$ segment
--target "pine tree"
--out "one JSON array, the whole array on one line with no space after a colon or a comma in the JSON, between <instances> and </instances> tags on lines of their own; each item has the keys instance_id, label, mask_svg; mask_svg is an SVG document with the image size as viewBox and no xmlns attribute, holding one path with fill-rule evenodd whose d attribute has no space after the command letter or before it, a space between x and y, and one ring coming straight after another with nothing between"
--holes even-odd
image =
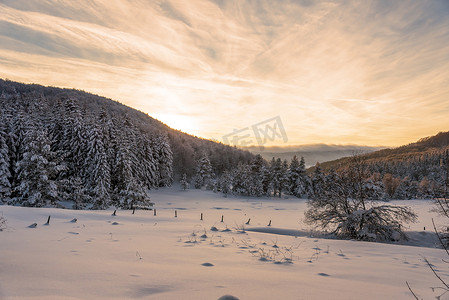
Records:
<instances>
[{"instance_id":1,"label":"pine tree","mask_svg":"<svg viewBox=\"0 0 449 300\"><path fill-rule=\"evenodd\" d=\"M264 194L263 179L263 170L265 163L265 162L260 154L258 154L253 160L251 163L251 169L250 173L251 179L251 184L249 193L251 196L255 196L259 197L263 195Z\"/></svg>"},{"instance_id":2,"label":"pine tree","mask_svg":"<svg viewBox=\"0 0 449 300\"><path fill-rule=\"evenodd\" d=\"M27 133L24 140L25 144L23 156L21 160L16 163L16 171L17 177L20 183L16 188L17 194L17 199L19 203L25 206L35 206L39 207L47 205L54 205L58 195L57 186L54 180L58 171L58 167L55 162L55 154L51 151L50 142L47 137L47 131L41 128L31 128Z\"/></svg>"},{"instance_id":3,"label":"pine tree","mask_svg":"<svg viewBox=\"0 0 449 300\"><path fill-rule=\"evenodd\" d=\"M6 141L7 137L4 126L6 120L3 116L3 114L0 114L0 173L0 202L5 201L11 194L11 182L10 184L11 175L9 167L10 166L9 151L8 146Z\"/></svg>"},{"instance_id":4,"label":"pine tree","mask_svg":"<svg viewBox=\"0 0 449 300\"><path fill-rule=\"evenodd\" d=\"M195 180L195 188L199 189L206 185L213 175L212 168L210 161L207 155L203 153L203 154L198 161L196 171Z\"/></svg>"},{"instance_id":5,"label":"pine tree","mask_svg":"<svg viewBox=\"0 0 449 300\"><path fill-rule=\"evenodd\" d=\"M270 164L270 171L272 175L272 179L271 183L273 190L273 196L277 195L281 198L283 188L284 188L286 180L286 174L287 170L286 165L282 162L280 158L275 159L274 156ZM287 166L288 168L288 163Z\"/></svg>"},{"instance_id":6,"label":"pine tree","mask_svg":"<svg viewBox=\"0 0 449 300\"><path fill-rule=\"evenodd\" d=\"M316 197L320 197L323 193L325 186L325 177L321 169L321 167L319 163L317 163L315 167L314 172L311 179L312 187L312 192L315 198Z\"/></svg>"},{"instance_id":7,"label":"pine tree","mask_svg":"<svg viewBox=\"0 0 449 300\"><path fill-rule=\"evenodd\" d=\"M158 171L160 167L158 161L156 161L154 151L157 151L152 146L151 138L145 134L141 133L137 138L137 153L136 155L137 161L141 163L136 167L137 177L144 187L145 186L149 189L156 187L157 188L160 183L160 179L163 175L159 176ZM165 179L163 183L168 183Z\"/></svg>"},{"instance_id":8,"label":"pine tree","mask_svg":"<svg viewBox=\"0 0 449 300\"><path fill-rule=\"evenodd\" d=\"M161 187L166 186L170 186L173 182L173 171L172 167L173 163L173 155L167 135L159 135L154 138L155 142L153 143L156 155L155 159L158 164L159 179L158 186Z\"/></svg>"},{"instance_id":9,"label":"pine tree","mask_svg":"<svg viewBox=\"0 0 449 300\"><path fill-rule=\"evenodd\" d=\"M87 168L88 188L94 200L94 209L105 209L108 205L110 201L111 179L110 165L109 165L107 157L107 151L104 145L107 141L98 126L99 125L91 125L87 139L87 150L85 165Z\"/></svg>"},{"instance_id":10,"label":"pine tree","mask_svg":"<svg viewBox=\"0 0 449 300\"><path fill-rule=\"evenodd\" d=\"M225 197L232 192L232 187L233 177L231 172L229 171L225 171L220 178L219 182L218 183L220 191L224 194Z\"/></svg>"},{"instance_id":11,"label":"pine tree","mask_svg":"<svg viewBox=\"0 0 449 300\"><path fill-rule=\"evenodd\" d=\"M188 182L186 173L185 172L182 176L181 180L180 181L181 187L182 187L184 191L188 189L189 187L189 182Z\"/></svg>"},{"instance_id":12,"label":"pine tree","mask_svg":"<svg viewBox=\"0 0 449 300\"><path fill-rule=\"evenodd\" d=\"M76 210L86 209L87 204L91 202L91 197L88 192L88 189L84 186L83 182L80 177L74 177L71 181L66 183L66 184L70 185L69 190L70 188L70 198L73 202L73 204L72 208ZM99 202L95 202L94 207L97 203Z\"/></svg>"},{"instance_id":13,"label":"pine tree","mask_svg":"<svg viewBox=\"0 0 449 300\"><path fill-rule=\"evenodd\" d=\"M115 195L113 203L116 207L122 207L128 209L140 206L148 207L149 203L149 198L145 189L137 181L135 168L138 168L138 162L134 151L135 130L127 117L125 117L121 134L117 143L118 146L115 163L114 190Z\"/></svg>"},{"instance_id":14,"label":"pine tree","mask_svg":"<svg viewBox=\"0 0 449 300\"><path fill-rule=\"evenodd\" d=\"M64 177L69 178L79 176L83 177L87 175L85 166L84 164L86 160L87 151L87 132L83 115L79 106L74 99L68 99L65 103L63 121L63 133L58 135L62 137L57 148L63 152L67 165L67 169L65 172Z\"/></svg>"}]
</instances>

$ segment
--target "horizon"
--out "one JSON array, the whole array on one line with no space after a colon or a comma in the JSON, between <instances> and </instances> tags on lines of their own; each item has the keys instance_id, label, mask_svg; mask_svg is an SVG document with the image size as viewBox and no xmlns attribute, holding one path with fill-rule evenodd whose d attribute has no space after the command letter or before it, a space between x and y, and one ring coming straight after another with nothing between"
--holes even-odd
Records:
<instances>
[{"instance_id":1,"label":"horizon","mask_svg":"<svg viewBox=\"0 0 449 300\"><path fill-rule=\"evenodd\" d=\"M2 0L0 4L0 71L3 78L22 82L77 89L107 97L144 112L173 128L197 136L222 142L233 133L276 118L277 126L285 131L277 140L264 140L264 146L290 147L313 144L397 147L447 130L449 61L449 5L446 1L418 2L414 1L388 2L326 1L238 2L208 1L132 3L122 0L111 3L105 0L68 2Z\"/></svg>"}]
</instances>

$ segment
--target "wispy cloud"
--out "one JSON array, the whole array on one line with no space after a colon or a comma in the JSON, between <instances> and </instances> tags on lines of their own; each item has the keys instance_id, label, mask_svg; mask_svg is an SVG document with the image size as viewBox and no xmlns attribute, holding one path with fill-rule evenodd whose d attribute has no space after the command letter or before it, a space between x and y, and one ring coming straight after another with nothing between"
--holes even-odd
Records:
<instances>
[{"instance_id":1,"label":"wispy cloud","mask_svg":"<svg viewBox=\"0 0 449 300\"><path fill-rule=\"evenodd\" d=\"M237 1L203 0L181 1L33 0L0 0L0 76L16 80L83 89L110 97L159 117L169 124L201 136L218 139L230 131L277 115L281 116L291 144L320 143L360 143L376 145L398 145L447 129L447 114L449 109L449 6L445 0L425 1L294 1L285 0Z\"/></svg>"}]
</instances>

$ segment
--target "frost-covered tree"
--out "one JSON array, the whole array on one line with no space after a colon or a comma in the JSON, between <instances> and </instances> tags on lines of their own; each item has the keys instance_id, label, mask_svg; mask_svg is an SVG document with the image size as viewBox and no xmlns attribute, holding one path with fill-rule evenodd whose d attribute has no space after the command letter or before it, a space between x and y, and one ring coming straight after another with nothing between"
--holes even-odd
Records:
<instances>
[{"instance_id":1,"label":"frost-covered tree","mask_svg":"<svg viewBox=\"0 0 449 300\"><path fill-rule=\"evenodd\" d=\"M65 184L69 186L70 193L69 195L69 199L73 201L73 205L72 208L76 210L85 209L87 205L91 202L91 197L88 190L84 185L82 179L79 177L75 177L70 180L71 181L66 181ZM98 204L98 201L95 201L93 205Z\"/></svg>"},{"instance_id":2,"label":"frost-covered tree","mask_svg":"<svg viewBox=\"0 0 449 300\"><path fill-rule=\"evenodd\" d=\"M251 179L250 186L248 187L250 195L259 197L263 195L264 194L263 181L263 169L265 165L265 161L263 159L261 155L256 155L256 156L251 163L250 169L250 173Z\"/></svg>"},{"instance_id":3,"label":"frost-covered tree","mask_svg":"<svg viewBox=\"0 0 449 300\"><path fill-rule=\"evenodd\" d=\"M233 180L233 176L231 172L229 171L225 171L220 178L218 182L219 190L223 193L225 197L232 192L233 186L232 187Z\"/></svg>"},{"instance_id":4,"label":"frost-covered tree","mask_svg":"<svg viewBox=\"0 0 449 300\"><path fill-rule=\"evenodd\" d=\"M17 199L22 205L29 206L36 206L38 207L55 204L58 194L57 185L54 180L58 172L58 166L55 162L55 154L51 150L46 130L38 128L32 128L27 133L24 140L25 142L24 152L21 160L16 163L16 173L20 184L16 187Z\"/></svg>"},{"instance_id":5,"label":"frost-covered tree","mask_svg":"<svg viewBox=\"0 0 449 300\"><path fill-rule=\"evenodd\" d=\"M370 185L366 184L369 177L362 159L360 156L354 156L348 166L337 173L333 173L332 181L327 182L326 186L321 193L314 194L313 198L308 201L308 208L305 213L306 222L317 225L323 229L328 230L339 237L370 241L375 240L397 240L406 237L403 231L402 223L415 222L417 217L415 213L407 206L380 205L373 201L370 201Z\"/></svg>"},{"instance_id":6,"label":"frost-covered tree","mask_svg":"<svg viewBox=\"0 0 449 300\"><path fill-rule=\"evenodd\" d=\"M279 158L275 159L274 156L270 163L271 183L271 184L273 191L273 196L277 196L281 197L282 191L285 185L286 177L286 170L281 159Z\"/></svg>"},{"instance_id":7,"label":"frost-covered tree","mask_svg":"<svg viewBox=\"0 0 449 300\"><path fill-rule=\"evenodd\" d=\"M301 157L300 162L295 155L292 159L289 167L288 174L288 191L289 193L298 197L303 197L308 195L309 191L309 179L306 173L305 162L304 157Z\"/></svg>"},{"instance_id":8,"label":"frost-covered tree","mask_svg":"<svg viewBox=\"0 0 449 300\"><path fill-rule=\"evenodd\" d=\"M130 124L128 119L125 119L124 128L118 141L118 146L115 163L114 188L115 196L113 200L113 206L129 209L138 206L149 206L149 198L145 188L137 181L135 169L137 166L137 159L134 151L135 130L131 124Z\"/></svg>"},{"instance_id":9,"label":"frost-covered tree","mask_svg":"<svg viewBox=\"0 0 449 300\"><path fill-rule=\"evenodd\" d=\"M10 181L11 175L10 170L10 166L9 149L7 143L7 136L4 125L6 120L1 113L0 115L0 173L0 202L5 201L11 194L11 185Z\"/></svg>"},{"instance_id":10,"label":"frost-covered tree","mask_svg":"<svg viewBox=\"0 0 449 300\"><path fill-rule=\"evenodd\" d=\"M152 145L151 137L141 134L137 137L137 149L136 158L139 163L136 167L137 175L138 180L145 186L149 189L157 187L161 184L168 184L172 178L169 174L169 178L160 179L170 173L159 174L159 170L168 170L163 167L159 168L159 163L156 159L160 157L155 155L154 151L159 151L160 146L154 147ZM170 165L170 161L168 164Z\"/></svg>"},{"instance_id":11,"label":"frost-covered tree","mask_svg":"<svg viewBox=\"0 0 449 300\"><path fill-rule=\"evenodd\" d=\"M154 138L154 145L155 151L154 151L156 155L155 160L158 164L159 179L158 186L162 187L165 186L170 186L173 182L173 171L172 167L173 161L173 155L169 141L167 135L159 135Z\"/></svg>"},{"instance_id":12,"label":"frost-covered tree","mask_svg":"<svg viewBox=\"0 0 449 300\"><path fill-rule=\"evenodd\" d=\"M181 180L180 181L181 186L184 191L188 189L189 187L189 182L188 182L186 173L185 172L182 176Z\"/></svg>"},{"instance_id":13,"label":"frost-covered tree","mask_svg":"<svg viewBox=\"0 0 449 300\"><path fill-rule=\"evenodd\" d=\"M252 167L247 164L241 164L234 170L232 178L232 187L233 191L237 194L248 196L252 195L251 194L252 182L251 172L251 168Z\"/></svg>"},{"instance_id":14,"label":"frost-covered tree","mask_svg":"<svg viewBox=\"0 0 449 300\"><path fill-rule=\"evenodd\" d=\"M207 155L203 153L203 154L199 159L197 163L196 172L196 174L194 180L195 188L199 189L200 188L206 185L213 175L212 167L209 159Z\"/></svg>"},{"instance_id":15,"label":"frost-covered tree","mask_svg":"<svg viewBox=\"0 0 449 300\"><path fill-rule=\"evenodd\" d=\"M314 197L318 197L324 192L324 188L326 183L325 176L322 171L321 167L319 163L317 163L311 178L312 194L313 194L312 198Z\"/></svg>"},{"instance_id":16,"label":"frost-covered tree","mask_svg":"<svg viewBox=\"0 0 449 300\"><path fill-rule=\"evenodd\" d=\"M88 132L87 143L87 148L86 161L84 165L88 168L86 172L89 191L94 201L93 206L96 209L103 209L107 208L110 201L111 179L111 172L109 163L107 157L107 151L104 143L107 142L102 132L97 125L92 125Z\"/></svg>"}]
</instances>

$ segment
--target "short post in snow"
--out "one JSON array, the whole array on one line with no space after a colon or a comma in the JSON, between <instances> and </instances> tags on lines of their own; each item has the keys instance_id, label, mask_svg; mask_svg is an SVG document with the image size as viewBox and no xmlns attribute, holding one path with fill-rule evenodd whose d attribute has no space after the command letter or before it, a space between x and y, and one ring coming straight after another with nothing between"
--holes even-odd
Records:
<instances>
[{"instance_id":1,"label":"short post in snow","mask_svg":"<svg viewBox=\"0 0 449 300\"><path fill-rule=\"evenodd\" d=\"M115 209L112 215L112 216L116 216L116 211Z\"/></svg>"},{"instance_id":2,"label":"short post in snow","mask_svg":"<svg viewBox=\"0 0 449 300\"><path fill-rule=\"evenodd\" d=\"M157 214L156 209L154 209L154 216L158 215Z\"/></svg>"},{"instance_id":3,"label":"short post in snow","mask_svg":"<svg viewBox=\"0 0 449 300\"><path fill-rule=\"evenodd\" d=\"M48 216L47 223L46 221L45 225L49 225L50 224L50 220L51 216Z\"/></svg>"},{"instance_id":4,"label":"short post in snow","mask_svg":"<svg viewBox=\"0 0 449 300\"><path fill-rule=\"evenodd\" d=\"M224 222L224 216L222 214L221 221L222 222Z\"/></svg>"},{"instance_id":5,"label":"short post in snow","mask_svg":"<svg viewBox=\"0 0 449 300\"><path fill-rule=\"evenodd\" d=\"M177 218L177 210L175 210L175 218Z\"/></svg>"},{"instance_id":6,"label":"short post in snow","mask_svg":"<svg viewBox=\"0 0 449 300\"><path fill-rule=\"evenodd\" d=\"M200 220L203 221L203 213L201 213Z\"/></svg>"},{"instance_id":7,"label":"short post in snow","mask_svg":"<svg viewBox=\"0 0 449 300\"><path fill-rule=\"evenodd\" d=\"M250 217L247 222L244 224L249 225L250 223L250 219L251 221Z\"/></svg>"},{"instance_id":8,"label":"short post in snow","mask_svg":"<svg viewBox=\"0 0 449 300\"><path fill-rule=\"evenodd\" d=\"M132 214L135 214L135 207L133 207L133 211Z\"/></svg>"},{"instance_id":9,"label":"short post in snow","mask_svg":"<svg viewBox=\"0 0 449 300\"><path fill-rule=\"evenodd\" d=\"M271 222L273 221L270 220L268 225L266 226L271 226Z\"/></svg>"}]
</instances>

